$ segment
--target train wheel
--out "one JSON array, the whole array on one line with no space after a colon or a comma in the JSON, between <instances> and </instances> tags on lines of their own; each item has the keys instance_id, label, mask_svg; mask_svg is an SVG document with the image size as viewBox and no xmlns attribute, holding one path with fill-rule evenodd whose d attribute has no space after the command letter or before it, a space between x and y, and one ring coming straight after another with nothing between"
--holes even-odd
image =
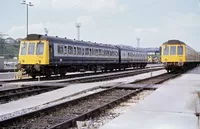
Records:
<instances>
[{"instance_id":1,"label":"train wheel","mask_svg":"<svg viewBox=\"0 0 200 129\"><path fill-rule=\"evenodd\" d=\"M46 78L50 78L51 76L52 75L48 74L47 73Z\"/></svg>"},{"instance_id":2,"label":"train wheel","mask_svg":"<svg viewBox=\"0 0 200 129\"><path fill-rule=\"evenodd\" d=\"M66 74L67 73L62 72L64 73L60 73L60 77L64 78Z\"/></svg>"},{"instance_id":3,"label":"train wheel","mask_svg":"<svg viewBox=\"0 0 200 129\"><path fill-rule=\"evenodd\" d=\"M31 76L34 80L36 77L36 75L31 75Z\"/></svg>"}]
</instances>

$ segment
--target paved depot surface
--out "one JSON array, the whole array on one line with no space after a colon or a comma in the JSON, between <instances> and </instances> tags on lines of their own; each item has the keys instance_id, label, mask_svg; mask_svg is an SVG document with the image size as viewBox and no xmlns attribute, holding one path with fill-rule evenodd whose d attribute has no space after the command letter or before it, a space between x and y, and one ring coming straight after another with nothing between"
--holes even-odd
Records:
<instances>
[{"instance_id":1,"label":"paved depot surface","mask_svg":"<svg viewBox=\"0 0 200 129\"><path fill-rule=\"evenodd\" d=\"M10 113L24 109L30 108L36 106L53 101L73 94L91 88L104 85L113 85L121 83L127 83L132 82L137 79L141 79L150 77L151 74L150 73L146 73L144 74L138 75L131 77L117 79L108 81L92 83L76 84L72 84L67 86L67 87L59 89L45 93L30 97L22 99L8 103L0 105L0 116L5 114ZM161 74L166 73L166 70L162 70L154 72L153 73L152 75L155 76ZM35 83L34 81L33 83Z\"/></svg>"},{"instance_id":2,"label":"paved depot surface","mask_svg":"<svg viewBox=\"0 0 200 129\"><path fill-rule=\"evenodd\" d=\"M148 96L142 101L137 104L132 106L125 111L125 113L108 123L99 129L198 129L198 118L195 114L198 108L200 107L197 92L200 92L200 66L194 69L174 80L170 80L164 84L160 85L159 89L158 89L149 96Z\"/></svg>"}]
</instances>

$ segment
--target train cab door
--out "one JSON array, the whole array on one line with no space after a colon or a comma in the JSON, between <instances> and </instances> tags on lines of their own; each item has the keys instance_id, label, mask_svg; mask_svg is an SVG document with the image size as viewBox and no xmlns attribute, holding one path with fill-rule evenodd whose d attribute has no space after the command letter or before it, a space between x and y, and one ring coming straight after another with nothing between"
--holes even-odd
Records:
<instances>
[{"instance_id":1,"label":"train cab door","mask_svg":"<svg viewBox=\"0 0 200 129\"><path fill-rule=\"evenodd\" d=\"M119 70L121 67L121 50L122 49L118 48L118 52L119 62Z\"/></svg>"},{"instance_id":2,"label":"train cab door","mask_svg":"<svg viewBox=\"0 0 200 129\"><path fill-rule=\"evenodd\" d=\"M51 42L49 45L49 58L51 63L53 58L53 56L52 58L53 54L53 48Z\"/></svg>"}]
</instances>

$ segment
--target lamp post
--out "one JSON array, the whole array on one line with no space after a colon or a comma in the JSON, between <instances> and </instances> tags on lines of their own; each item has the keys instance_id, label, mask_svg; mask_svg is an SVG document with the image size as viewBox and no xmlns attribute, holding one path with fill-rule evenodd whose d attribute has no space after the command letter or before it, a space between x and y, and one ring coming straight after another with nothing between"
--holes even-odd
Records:
<instances>
[{"instance_id":1,"label":"lamp post","mask_svg":"<svg viewBox=\"0 0 200 129\"><path fill-rule=\"evenodd\" d=\"M45 34L48 35L48 31L49 32L47 28L44 28Z\"/></svg>"},{"instance_id":2,"label":"lamp post","mask_svg":"<svg viewBox=\"0 0 200 129\"><path fill-rule=\"evenodd\" d=\"M80 40L80 31L81 23L75 23L77 30L77 39Z\"/></svg>"},{"instance_id":3,"label":"lamp post","mask_svg":"<svg viewBox=\"0 0 200 129\"><path fill-rule=\"evenodd\" d=\"M28 8L30 5L30 7L34 5L30 2L28 3L27 4L26 0L23 0L23 2L21 4L25 5L27 8L27 37L28 35Z\"/></svg>"}]
</instances>

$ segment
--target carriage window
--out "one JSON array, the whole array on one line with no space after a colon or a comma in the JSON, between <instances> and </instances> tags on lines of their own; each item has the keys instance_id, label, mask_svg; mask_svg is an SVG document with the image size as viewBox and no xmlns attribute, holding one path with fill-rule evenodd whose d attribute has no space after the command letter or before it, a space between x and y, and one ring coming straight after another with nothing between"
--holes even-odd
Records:
<instances>
[{"instance_id":1,"label":"carriage window","mask_svg":"<svg viewBox=\"0 0 200 129\"><path fill-rule=\"evenodd\" d=\"M90 47L89 51L89 55L92 55L92 49Z\"/></svg>"},{"instance_id":2,"label":"carriage window","mask_svg":"<svg viewBox=\"0 0 200 129\"><path fill-rule=\"evenodd\" d=\"M76 47L74 47L74 54L75 56L77 52L76 51Z\"/></svg>"},{"instance_id":3,"label":"carriage window","mask_svg":"<svg viewBox=\"0 0 200 129\"><path fill-rule=\"evenodd\" d=\"M27 43L23 43L21 47L21 55L26 55Z\"/></svg>"},{"instance_id":4,"label":"carriage window","mask_svg":"<svg viewBox=\"0 0 200 129\"><path fill-rule=\"evenodd\" d=\"M58 54L63 54L64 52L63 45L58 45L57 48Z\"/></svg>"},{"instance_id":5,"label":"carriage window","mask_svg":"<svg viewBox=\"0 0 200 129\"><path fill-rule=\"evenodd\" d=\"M107 50L104 50L104 56L107 56Z\"/></svg>"},{"instance_id":6,"label":"carriage window","mask_svg":"<svg viewBox=\"0 0 200 129\"><path fill-rule=\"evenodd\" d=\"M131 53L130 51L129 56L132 57L132 52Z\"/></svg>"},{"instance_id":7,"label":"carriage window","mask_svg":"<svg viewBox=\"0 0 200 129\"><path fill-rule=\"evenodd\" d=\"M164 48L164 53L162 54L166 55L169 55L169 48L170 47L166 46Z\"/></svg>"},{"instance_id":8,"label":"carriage window","mask_svg":"<svg viewBox=\"0 0 200 129\"><path fill-rule=\"evenodd\" d=\"M176 55L176 46L171 46L170 49L170 55Z\"/></svg>"},{"instance_id":9,"label":"carriage window","mask_svg":"<svg viewBox=\"0 0 200 129\"><path fill-rule=\"evenodd\" d=\"M44 43L39 42L37 45L36 55L43 55L44 51Z\"/></svg>"},{"instance_id":10,"label":"carriage window","mask_svg":"<svg viewBox=\"0 0 200 129\"><path fill-rule=\"evenodd\" d=\"M110 56L113 56L113 51L110 51Z\"/></svg>"},{"instance_id":11,"label":"carriage window","mask_svg":"<svg viewBox=\"0 0 200 129\"><path fill-rule=\"evenodd\" d=\"M115 55L116 56L118 56L118 52L116 50Z\"/></svg>"},{"instance_id":12,"label":"carriage window","mask_svg":"<svg viewBox=\"0 0 200 129\"><path fill-rule=\"evenodd\" d=\"M94 49L91 49L91 54L89 55L95 55L95 53Z\"/></svg>"},{"instance_id":13,"label":"carriage window","mask_svg":"<svg viewBox=\"0 0 200 129\"><path fill-rule=\"evenodd\" d=\"M110 51L109 55L112 56L112 51Z\"/></svg>"},{"instance_id":14,"label":"carriage window","mask_svg":"<svg viewBox=\"0 0 200 129\"><path fill-rule=\"evenodd\" d=\"M64 46L64 52L66 55L68 50L67 46Z\"/></svg>"},{"instance_id":15,"label":"carriage window","mask_svg":"<svg viewBox=\"0 0 200 129\"><path fill-rule=\"evenodd\" d=\"M116 51L113 51L113 55L115 58L116 54Z\"/></svg>"},{"instance_id":16,"label":"carriage window","mask_svg":"<svg viewBox=\"0 0 200 129\"><path fill-rule=\"evenodd\" d=\"M82 48L82 55L84 55L84 50L86 49Z\"/></svg>"},{"instance_id":17,"label":"carriage window","mask_svg":"<svg viewBox=\"0 0 200 129\"><path fill-rule=\"evenodd\" d=\"M183 46L178 46L178 55L183 55Z\"/></svg>"},{"instance_id":18,"label":"carriage window","mask_svg":"<svg viewBox=\"0 0 200 129\"><path fill-rule=\"evenodd\" d=\"M81 48L79 47L77 47L77 55L81 55Z\"/></svg>"},{"instance_id":19,"label":"carriage window","mask_svg":"<svg viewBox=\"0 0 200 129\"><path fill-rule=\"evenodd\" d=\"M35 47L35 43L29 43L28 51L28 55L34 55Z\"/></svg>"},{"instance_id":20,"label":"carriage window","mask_svg":"<svg viewBox=\"0 0 200 129\"><path fill-rule=\"evenodd\" d=\"M99 49L99 56L103 55L101 53L101 49Z\"/></svg>"},{"instance_id":21,"label":"carriage window","mask_svg":"<svg viewBox=\"0 0 200 129\"><path fill-rule=\"evenodd\" d=\"M99 49L99 53L101 57L102 56L104 55L104 51L101 49Z\"/></svg>"},{"instance_id":22,"label":"carriage window","mask_svg":"<svg viewBox=\"0 0 200 129\"><path fill-rule=\"evenodd\" d=\"M106 50L106 56L109 56L109 50Z\"/></svg>"},{"instance_id":23,"label":"carriage window","mask_svg":"<svg viewBox=\"0 0 200 129\"><path fill-rule=\"evenodd\" d=\"M71 54L72 56L73 52L73 47L72 46L68 46L68 54Z\"/></svg>"},{"instance_id":24,"label":"carriage window","mask_svg":"<svg viewBox=\"0 0 200 129\"><path fill-rule=\"evenodd\" d=\"M85 48L85 55L89 55L89 48Z\"/></svg>"},{"instance_id":25,"label":"carriage window","mask_svg":"<svg viewBox=\"0 0 200 129\"><path fill-rule=\"evenodd\" d=\"M98 49L95 49L95 55L98 56L99 54Z\"/></svg>"}]
</instances>

